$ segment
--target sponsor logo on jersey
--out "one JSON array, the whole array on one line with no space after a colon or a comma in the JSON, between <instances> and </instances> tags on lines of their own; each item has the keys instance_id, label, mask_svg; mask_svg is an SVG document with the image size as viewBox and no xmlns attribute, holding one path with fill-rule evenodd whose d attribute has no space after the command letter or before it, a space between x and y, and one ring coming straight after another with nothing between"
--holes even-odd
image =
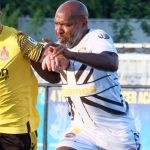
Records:
<instances>
[{"instance_id":1,"label":"sponsor logo on jersey","mask_svg":"<svg viewBox=\"0 0 150 150\"><path fill-rule=\"evenodd\" d=\"M73 128L71 131L71 133L75 133L76 134L80 133L81 129L80 131L80 128Z\"/></svg>"},{"instance_id":2,"label":"sponsor logo on jersey","mask_svg":"<svg viewBox=\"0 0 150 150\"><path fill-rule=\"evenodd\" d=\"M74 133L68 133L64 135L66 136L64 137L71 138L76 136L76 134Z\"/></svg>"},{"instance_id":3,"label":"sponsor logo on jersey","mask_svg":"<svg viewBox=\"0 0 150 150\"><path fill-rule=\"evenodd\" d=\"M86 87L80 88L76 87L78 88L73 87L75 88L71 87L73 88L69 87L71 88L64 88L66 87L61 88L64 89L62 91L62 95L65 96L83 96L91 94L93 94L97 91L96 90L95 86L89 86L91 87Z\"/></svg>"},{"instance_id":4,"label":"sponsor logo on jersey","mask_svg":"<svg viewBox=\"0 0 150 150\"><path fill-rule=\"evenodd\" d=\"M102 33L101 33L97 36L102 39L102 38L105 39L109 39L110 38L108 34Z\"/></svg>"},{"instance_id":5,"label":"sponsor logo on jersey","mask_svg":"<svg viewBox=\"0 0 150 150\"><path fill-rule=\"evenodd\" d=\"M7 49L5 48L7 47L2 47L4 48L0 49L0 60L7 60L9 57L9 53Z\"/></svg>"},{"instance_id":6,"label":"sponsor logo on jersey","mask_svg":"<svg viewBox=\"0 0 150 150\"><path fill-rule=\"evenodd\" d=\"M29 36L28 35L28 40L35 45L37 45L38 42Z\"/></svg>"}]
</instances>

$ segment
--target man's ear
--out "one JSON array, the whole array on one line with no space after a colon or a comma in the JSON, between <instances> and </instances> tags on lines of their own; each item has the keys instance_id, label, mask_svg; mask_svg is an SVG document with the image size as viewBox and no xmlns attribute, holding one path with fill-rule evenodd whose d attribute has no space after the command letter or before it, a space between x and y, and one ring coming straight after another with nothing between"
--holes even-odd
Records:
<instances>
[{"instance_id":1,"label":"man's ear","mask_svg":"<svg viewBox=\"0 0 150 150\"><path fill-rule=\"evenodd\" d=\"M82 25L83 27L87 27L88 26L88 22L86 17L83 17L82 20Z\"/></svg>"}]
</instances>

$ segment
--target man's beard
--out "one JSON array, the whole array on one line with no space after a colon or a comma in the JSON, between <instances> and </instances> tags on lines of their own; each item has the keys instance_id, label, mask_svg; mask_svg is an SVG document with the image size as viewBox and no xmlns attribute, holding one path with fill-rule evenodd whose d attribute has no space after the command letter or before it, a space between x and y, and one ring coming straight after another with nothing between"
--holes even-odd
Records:
<instances>
[{"instance_id":1,"label":"man's beard","mask_svg":"<svg viewBox=\"0 0 150 150\"><path fill-rule=\"evenodd\" d=\"M66 43L62 43L62 45L63 45L67 48L72 48L78 44L79 43L82 36L82 35L79 31L77 34L76 32L73 36L72 34L69 39L68 39Z\"/></svg>"}]
</instances>

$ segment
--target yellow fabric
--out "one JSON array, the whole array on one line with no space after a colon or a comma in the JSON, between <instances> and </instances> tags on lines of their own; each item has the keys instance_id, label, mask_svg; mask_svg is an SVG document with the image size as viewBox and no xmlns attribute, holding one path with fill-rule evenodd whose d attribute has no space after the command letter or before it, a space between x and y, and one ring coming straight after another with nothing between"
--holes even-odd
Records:
<instances>
[{"instance_id":1,"label":"yellow fabric","mask_svg":"<svg viewBox=\"0 0 150 150\"><path fill-rule=\"evenodd\" d=\"M35 131L39 125L39 116L38 112L36 108L38 89L38 83L36 78L31 68L30 63L30 58L26 59L25 58L22 53L22 52L26 50L27 49L21 50L20 44L19 46L18 41L18 31L12 28L3 25L3 29L0 35L0 133L26 133L28 132L26 123L29 121L31 131ZM38 47L37 51L41 52L41 47Z\"/></svg>"}]
</instances>

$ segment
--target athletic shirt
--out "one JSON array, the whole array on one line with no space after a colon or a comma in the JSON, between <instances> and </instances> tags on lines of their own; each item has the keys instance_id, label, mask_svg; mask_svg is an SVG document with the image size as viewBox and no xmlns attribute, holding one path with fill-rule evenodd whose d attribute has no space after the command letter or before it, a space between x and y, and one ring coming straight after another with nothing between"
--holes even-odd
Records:
<instances>
[{"instance_id":1,"label":"athletic shirt","mask_svg":"<svg viewBox=\"0 0 150 150\"><path fill-rule=\"evenodd\" d=\"M36 108L38 89L38 83L30 65L30 59L34 61L38 61L42 49L42 45L33 40L32 38L27 36L21 32L16 31L14 28L6 27L8 26L4 26L0 34L0 133L10 133L14 134L25 133L36 130L39 125L39 116L38 112Z\"/></svg>"},{"instance_id":2,"label":"athletic shirt","mask_svg":"<svg viewBox=\"0 0 150 150\"><path fill-rule=\"evenodd\" d=\"M118 81L118 76L117 72L105 71L96 69L79 62L71 60L69 68L61 73L62 83L63 95L66 99L69 105L70 110L70 114L72 117L72 122L78 126L82 125L91 126L107 125L110 126L113 122L116 127L116 123L121 122L123 123L123 127L121 124L121 128L127 126L131 120L128 114L128 105L122 96L121 93L120 85ZM83 38L78 45L69 50L74 52L95 53L100 53L106 51L113 52L117 54L117 50L114 46L112 39L105 31L96 29L98 30L90 30ZM90 59L95 59L94 57Z\"/></svg>"}]
</instances>

